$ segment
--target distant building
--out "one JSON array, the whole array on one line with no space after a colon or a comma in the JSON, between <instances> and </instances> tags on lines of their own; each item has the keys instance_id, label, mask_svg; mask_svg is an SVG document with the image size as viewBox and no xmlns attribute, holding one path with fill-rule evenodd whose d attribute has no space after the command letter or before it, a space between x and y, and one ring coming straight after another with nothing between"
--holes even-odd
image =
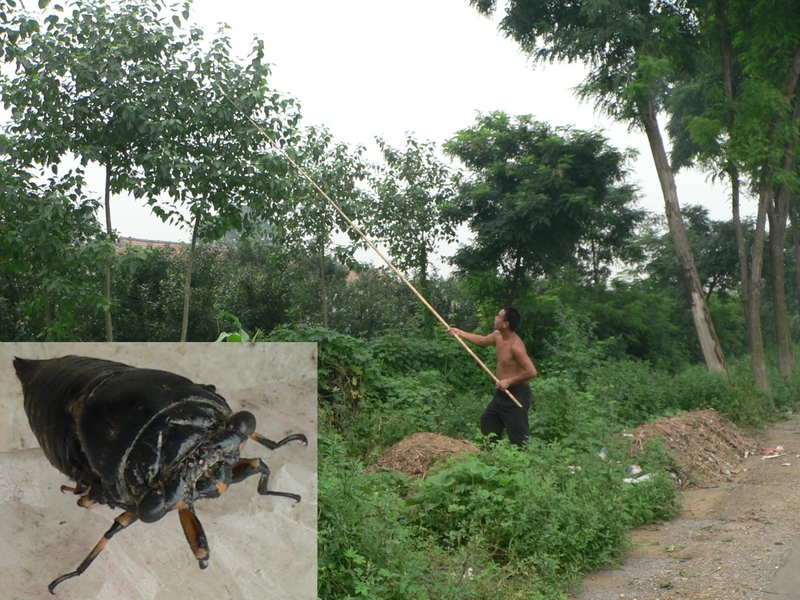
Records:
<instances>
[{"instance_id":1,"label":"distant building","mask_svg":"<svg viewBox=\"0 0 800 600\"><path fill-rule=\"evenodd\" d=\"M148 240L130 237L118 237L118 245L123 248L127 246L132 246L144 248L149 247L166 247L179 248L185 245L184 243L171 241Z\"/></svg>"}]
</instances>

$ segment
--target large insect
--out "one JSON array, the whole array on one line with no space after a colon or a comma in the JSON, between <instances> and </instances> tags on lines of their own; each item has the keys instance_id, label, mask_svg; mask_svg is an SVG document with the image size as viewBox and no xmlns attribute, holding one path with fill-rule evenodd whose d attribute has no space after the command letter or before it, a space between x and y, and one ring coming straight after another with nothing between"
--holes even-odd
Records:
<instances>
[{"instance_id":1,"label":"large insect","mask_svg":"<svg viewBox=\"0 0 800 600\"><path fill-rule=\"evenodd\" d=\"M272 450L296 440L308 444L306 436L297 432L275 443L255 432L256 418L248 411L234 413L212 385L196 384L181 375L159 370L138 368L116 362L74 355L44 360L14 359L14 366L23 389L25 410L31 427L50 463L77 483L74 487L62 486L61 490L79 495L78 505L87 508L96 503L125 509L75 571L57 577L48 587L51 594L62 581L82 574L116 533L138 520L152 524L170 511L177 510L183 530L201 569L206 568L210 554L206 536L192 506L197 499L218 497L231 485L259 473L258 494L280 496L300 501L298 494L268 490L269 468L261 459L239 457L248 438Z\"/></svg>"}]
</instances>

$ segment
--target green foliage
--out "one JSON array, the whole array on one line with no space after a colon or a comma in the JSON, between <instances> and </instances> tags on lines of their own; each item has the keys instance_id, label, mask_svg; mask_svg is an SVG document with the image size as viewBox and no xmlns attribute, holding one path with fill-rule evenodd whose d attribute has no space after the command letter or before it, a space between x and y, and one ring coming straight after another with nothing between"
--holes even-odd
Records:
<instances>
[{"instance_id":1,"label":"green foliage","mask_svg":"<svg viewBox=\"0 0 800 600\"><path fill-rule=\"evenodd\" d=\"M507 6L499 28L503 33L516 41L525 52L538 62L568 61L585 63L591 70L580 88L582 96L595 97L598 106L616 119L627 120L641 118L649 100L656 110L668 95L675 71L692 65L697 44L696 31L697 21L691 6L678 2L636 3L620 0L597 3L561 3L536 0L517 0ZM470 4L484 14L490 14L498 3L494 0L471 0Z\"/></svg>"},{"instance_id":2,"label":"green foliage","mask_svg":"<svg viewBox=\"0 0 800 600\"><path fill-rule=\"evenodd\" d=\"M656 474L656 476L641 482L633 482L623 486L622 491L628 519L628 526L632 528L655 522L667 520L679 513L682 507L680 499L674 490L674 484L670 476L664 471L665 467L672 466L672 461L658 441L654 440L637 454L635 459L645 474ZM627 448L612 448L608 459L615 459L626 465L631 461L630 454Z\"/></svg>"},{"instance_id":3,"label":"green foliage","mask_svg":"<svg viewBox=\"0 0 800 600\"><path fill-rule=\"evenodd\" d=\"M609 355L621 359L626 357L644 360L665 370L673 372L701 358L685 294L677 297L673 290L655 285L650 279L628 282L616 279L609 290L593 290L593 297L578 290L566 290L561 295L563 302L581 314L587 314L590 321L596 324L594 331L598 339L607 341ZM741 329L735 329L733 335L741 335ZM720 326L720 330L726 331L724 321Z\"/></svg>"},{"instance_id":4,"label":"green foliage","mask_svg":"<svg viewBox=\"0 0 800 600\"><path fill-rule=\"evenodd\" d=\"M443 379L460 391L470 390L487 382L485 374L477 366L475 362L460 346L454 339L447 335L442 328L433 339L416 336L412 337L398 334L390 334L372 339L369 344L373 355L380 365L382 372L388 376L408 375L427 370L437 370ZM472 348L474 352L486 362L493 353L493 349Z\"/></svg>"},{"instance_id":5,"label":"green foliage","mask_svg":"<svg viewBox=\"0 0 800 600\"><path fill-rule=\"evenodd\" d=\"M399 267L412 269L420 274L428 270L428 259L436 250L441 240L452 240L455 234L453 224L444 219L444 212L449 206L455 193L451 171L437 156L436 144L432 142L419 142L409 133L404 151L394 148L381 138L376 138L384 162L376 167L372 182L377 198L369 229L387 244L394 261Z\"/></svg>"},{"instance_id":6,"label":"green foliage","mask_svg":"<svg viewBox=\"0 0 800 600\"><path fill-rule=\"evenodd\" d=\"M608 360L598 364L592 379L587 387L595 397L612 400L620 423L630 427L663 416L674 414L677 410L671 387L672 378L669 374L643 361L627 360Z\"/></svg>"},{"instance_id":7,"label":"green foliage","mask_svg":"<svg viewBox=\"0 0 800 600\"><path fill-rule=\"evenodd\" d=\"M242 64L231 58L231 41L223 33L206 45L201 28L185 27L190 4L169 5L138 0L117 2L73 0L67 8L57 4L47 14L34 18L13 10L9 26L0 28L0 56L17 68L1 81L0 94L11 119L4 129L14 135L14 152L24 169L58 171L64 161L77 159L82 167L95 162L105 169L107 236L112 236L110 195L126 192L145 199L159 218L193 228L193 239L215 240L230 230L248 231L258 220L281 213L280 199L287 197L286 163L265 145L263 134L251 123L259 121L275 140L286 144L299 117L292 100L271 91L265 82L269 72L261 41L255 42L248 62ZM108 318L115 304L107 293L101 307ZM68 302L88 303L76 286ZM115 253L107 250L104 271L112 270ZM191 284L185 283L185 307L188 312ZM186 262L187 272L192 273L192 257ZM195 304L192 309L202 314L205 307ZM7 185L24 186L18 178ZM106 336L112 339L109 318ZM180 339L187 339L185 326Z\"/></svg>"},{"instance_id":8,"label":"green foliage","mask_svg":"<svg viewBox=\"0 0 800 600\"><path fill-rule=\"evenodd\" d=\"M444 216L455 195L455 187L450 169L438 158L435 142L418 142L412 135L408 133L404 150L393 149L384 139L376 138L384 161L375 167L371 182L376 198L369 212L366 228L387 248L394 264L409 276L413 275L419 292L426 298L430 295L429 277L431 259L442 241L452 241L455 236L455 224ZM434 324L433 318L423 306L417 305L427 330L432 331Z\"/></svg>"},{"instance_id":9,"label":"green foliage","mask_svg":"<svg viewBox=\"0 0 800 600\"><path fill-rule=\"evenodd\" d=\"M284 221L272 224L291 242L302 241L312 248L330 245L332 234L337 233L354 235L346 221L319 191L318 186L353 220L362 210L362 193L357 184L365 178L368 168L363 159L364 148L360 145L353 148L344 143L335 143L331 132L326 128L308 127L299 134L288 149L293 158L317 186L298 173L293 177L291 195L293 204Z\"/></svg>"},{"instance_id":10,"label":"green foliage","mask_svg":"<svg viewBox=\"0 0 800 600\"><path fill-rule=\"evenodd\" d=\"M579 573L605 563L617 556L626 544L625 533L633 521L641 519L641 504L648 504L656 518L670 517L677 510L668 476L657 472L653 482L626 486L622 482L624 470L599 458L596 453L585 453L560 444L533 443L523 452L503 444L492 451L462 460L431 475L418 484L411 503L419 508L415 515L417 522L447 547L458 547L477 537L493 552L496 560L517 562L525 565L530 575L529 584L534 594L556 589L575 579Z\"/></svg>"},{"instance_id":11,"label":"green foliage","mask_svg":"<svg viewBox=\"0 0 800 600\"><path fill-rule=\"evenodd\" d=\"M257 330L255 334L251 336L244 330L238 318L234 315L226 311L222 311L218 314L220 319L224 318L233 321L236 331L232 332L221 332L216 341L219 342L243 343L252 342L256 342L261 334L261 330Z\"/></svg>"},{"instance_id":12,"label":"green foliage","mask_svg":"<svg viewBox=\"0 0 800 600\"><path fill-rule=\"evenodd\" d=\"M708 300L712 296L724 299L737 295L740 284L740 275L735 233L732 221L719 221L710 219L708 209L702 206L688 205L682 208L682 214L695 259L701 284ZM678 296L685 296L679 266L671 238L667 233L654 234L643 236L642 242L649 259L643 269L656 285L669 287ZM742 221L744 241L747 248L751 246L755 233L755 224L752 219ZM664 232L663 223L659 229Z\"/></svg>"},{"instance_id":13,"label":"green foliage","mask_svg":"<svg viewBox=\"0 0 800 600\"><path fill-rule=\"evenodd\" d=\"M401 600L426 597L424 581L428 578L428 559L414 538L415 528L407 523L406 512L401 496L404 483L402 476L362 475L363 465L356 460L348 458L337 435L322 431L319 437L321 459L319 469L318 565L319 598L376 598Z\"/></svg>"},{"instance_id":14,"label":"green foliage","mask_svg":"<svg viewBox=\"0 0 800 600\"><path fill-rule=\"evenodd\" d=\"M537 380L532 384L533 400L532 408L529 418L532 435L544 441L561 443L569 447L578 448L588 451L600 449L619 426L615 399L611 395L598 398L582 390L569 378L548 377Z\"/></svg>"},{"instance_id":15,"label":"green foliage","mask_svg":"<svg viewBox=\"0 0 800 600\"><path fill-rule=\"evenodd\" d=\"M476 236L475 244L458 250L452 261L463 271L497 273L505 282L507 302L511 303L526 288L527 279L546 273L553 273L565 265L577 265L596 283L608 276L608 266L625 246L643 213L631 207L635 191L623 183L626 155L610 146L601 134L565 129L554 129L527 116L512 118L500 112L478 116L476 126L459 131L444 147L447 153L460 159L471 173L471 178L463 180L452 218L467 223Z\"/></svg>"},{"instance_id":16,"label":"green foliage","mask_svg":"<svg viewBox=\"0 0 800 600\"><path fill-rule=\"evenodd\" d=\"M364 194L358 183L366 177L367 167L362 156L364 147L351 148L345 143L334 143L331 133L325 128L308 127L287 149L295 163L300 165L302 172L292 172L290 196L292 200L284 217L270 220L271 227L284 244L295 246L299 244L309 249L309 259L314 256L314 264L310 271L319 273L314 286L317 303L313 310L321 315L321 325L329 327L329 272L334 266L329 256L334 255L339 263L350 263L359 241L355 233L329 199L351 220L357 219L364 209ZM332 239L337 235L350 234L350 245L334 245ZM326 198L320 191L324 190Z\"/></svg>"},{"instance_id":17,"label":"green foliage","mask_svg":"<svg viewBox=\"0 0 800 600\"><path fill-rule=\"evenodd\" d=\"M243 243L234 247L199 245L197 249L192 281L193 308L189 316L188 341L217 340L221 328L230 329L229 325L219 322L220 311L236 315L248 330L269 331L287 320L289 282L286 278L281 256L266 247L256 248ZM155 247L147 250L130 269L115 272L113 293L119 299L114 307L116 322L115 333L117 341L176 341L180 339L183 298L188 252L185 247ZM97 339L101 335L91 321L85 327L88 339Z\"/></svg>"},{"instance_id":18,"label":"green foliage","mask_svg":"<svg viewBox=\"0 0 800 600\"><path fill-rule=\"evenodd\" d=\"M0 136L0 259L0 285L5 304L2 339L9 340L43 339L49 341L82 339L75 333L86 307L93 311L111 310L101 295L101 279L104 268L114 255L114 247L111 239L103 234L93 215L98 208L97 201L86 196L83 190L83 173L79 171L45 177L37 177L19 161L15 141Z\"/></svg>"},{"instance_id":19,"label":"green foliage","mask_svg":"<svg viewBox=\"0 0 800 600\"><path fill-rule=\"evenodd\" d=\"M118 2L74 0L68 11L57 5L46 26L17 47L7 59L19 67L1 91L5 104L11 107L11 130L17 135L28 162L56 168L68 154L75 154L83 165L94 161L106 168L111 193L129 192L147 199L159 217L191 226L200 218L202 239L218 239L226 230L246 228L254 218L274 209L286 178L265 176L269 172L284 175L287 167L264 150L264 138L240 112L265 122L264 128L280 139L299 117L292 109L294 101L274 93L265 85L269 67L263 63L263 43L256 41L248 63L241 64L230 57L231 40L222 34L206 45L201 28L184 26L189 15L188 4L178 7L137 0ZM190 208L188 218L176 208L181 204ZM168 203L160 196L166 191Z\"/></svg>"}]
</instances>

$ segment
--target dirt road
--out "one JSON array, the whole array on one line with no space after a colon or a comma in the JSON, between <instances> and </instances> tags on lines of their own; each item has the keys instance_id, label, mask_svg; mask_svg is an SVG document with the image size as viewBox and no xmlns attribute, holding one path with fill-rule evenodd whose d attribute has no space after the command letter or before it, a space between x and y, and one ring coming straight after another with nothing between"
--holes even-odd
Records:
<instances>
[{"instance_id":1,"label":"dirt road","mask_svg":"<svg viewBox=\"0 0 800 600\"><path fill-rule=\"evenodd\" d=\"M712 600L797 600L800 596L800 415L793 415L790 419L770 426L765 435L758 438L759 449L782 447L773 458L751 455L738 465L740 473L729 476L711 488L688 490L683 493L683 512L671 521L637 530L633 535L633 549L625 555L620 568L592 573L584 579L581 592L572 597L581 600Z\"/></svg>"}]
</instances>

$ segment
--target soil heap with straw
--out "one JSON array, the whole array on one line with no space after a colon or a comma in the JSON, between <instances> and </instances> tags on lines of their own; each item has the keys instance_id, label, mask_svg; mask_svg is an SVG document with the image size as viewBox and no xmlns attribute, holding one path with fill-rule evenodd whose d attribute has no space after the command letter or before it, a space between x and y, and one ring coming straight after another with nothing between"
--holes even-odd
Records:
<instances>
[{"instance_id":1,"label":"soil heap with straw","mask_svg":"<svg viewBox=\"0 0 800 600\"><path fill-rule=\"evenodd\" d=\"M454 439L437 433L424 432L414 434L405 438L387 450L377 462L378 466L387 468L415 478L424 478L434 462L443 461L455 455L466 453L477 453L479 449L473 444L467 441Z\"/></svg>"}]
</instances>

